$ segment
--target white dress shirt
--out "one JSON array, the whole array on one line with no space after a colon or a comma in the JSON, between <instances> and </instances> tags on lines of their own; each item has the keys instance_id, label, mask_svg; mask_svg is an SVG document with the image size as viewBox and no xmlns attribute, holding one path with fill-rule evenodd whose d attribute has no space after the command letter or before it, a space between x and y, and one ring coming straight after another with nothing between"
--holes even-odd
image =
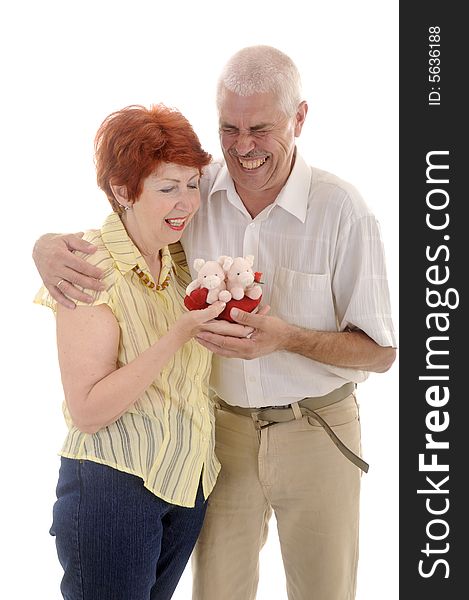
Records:
<instances>
[{"instance_id":1,"label":"white dress shirt","mask_svg":"<svg viewBox=\"0 0 469 600\"><path fill-rule=\"evenodd\" d=\"M253 219L244 206L224 163L216 162L208 166L201 181L201 207L184 233L182 241L192 275L196 276L193 266L194 259L215 260L221 255L239 256L254 255L254 270L262 272L262 303L271 305L270 315L277 316L289 323L313 330L339 332L347 328L360 329L382 346L396 346L391 314L383 246L381 241L378 222L354 187L330 173L311 167L297 154L294 168L276 200ZM323 364L291 352L278 351L253 360L213 357L211 385L217 395L229 404L246 407L280 406L311 396L321 396L350 381L358 383L367 379L368 372Z\"/></svg>"}]
</instances>

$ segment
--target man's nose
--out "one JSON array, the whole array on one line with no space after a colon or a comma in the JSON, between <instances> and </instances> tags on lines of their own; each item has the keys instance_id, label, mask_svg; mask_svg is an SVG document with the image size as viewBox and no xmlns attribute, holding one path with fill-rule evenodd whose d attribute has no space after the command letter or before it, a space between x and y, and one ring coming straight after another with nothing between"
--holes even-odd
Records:
<instances>
[{"instance_id":1,"label":"man's nose","mask_svg":"<svg viewBox=\"0 0 469 600\"><path fill-rule=\"evenodd\" d=\"M246 155L255 148L255 143L251 134L247 132L239 132L236 141L235 146L236 152L240 155Z\"/></svg>"}]
</instances>

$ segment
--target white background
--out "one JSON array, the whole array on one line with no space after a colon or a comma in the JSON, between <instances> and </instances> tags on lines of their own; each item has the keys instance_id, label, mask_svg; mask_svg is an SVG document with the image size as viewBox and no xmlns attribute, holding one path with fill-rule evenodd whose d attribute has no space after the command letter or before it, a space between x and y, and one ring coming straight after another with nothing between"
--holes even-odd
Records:
<instances>
[{"instance_id":1,"label":"white background","mask_svg":"<svg viewBox=\"0 0 469 600\"><path fill-rule=\"evenodd\" d=\"M1 526L2 570L0 598L59 600L60 571L53 540L48 534L58 468L57 452L65 434L60 408L62 397L56 358L53 314L31 301L40 283L30 255L35 238L47 231L76 231L99 226L110 208L104 195L96 188L92 158L94 133L106 114L130 104L148 104L161 101L178 108L189 118L207 151L219 156L214 94L216 78L224 62L240 47L259 43L274 45L294 58L303 76L304 97L309 101L309 114L298 145L307 161L354 183L380 220L386 251L394 317L397 327L398 209L398 2L358 0L239 2L208 1L115 1L18 0L0 11L1 93L0 121L2 246L1 309L2 337L1 382ZM398 364L388 374L373 375L359 387L364 456L371 464L370 472L362 478L361 547L357 600L396 600L398 596ZM268 542L261 555L261 578L257 600L285 599L284 576L273 519ZM190 599L190 570L188 566L173 599Z\"/></svg>"}]
</instances>

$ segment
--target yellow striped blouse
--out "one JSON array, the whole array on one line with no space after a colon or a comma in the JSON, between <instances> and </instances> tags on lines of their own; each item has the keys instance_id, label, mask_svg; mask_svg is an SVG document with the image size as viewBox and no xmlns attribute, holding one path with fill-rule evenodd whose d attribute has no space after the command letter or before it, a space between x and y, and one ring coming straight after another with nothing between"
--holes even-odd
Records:
<instances>
[{"instance_id":1,"label":"yellow striped blouse","mask_svg":"<svg viewBox=\"0 0 469 600\"><path fill-rule=\"evenodd\" d=\"M180 349L136 403L115 422L93 434L82 433L73 425L65 401L62 406L69 431L60 454L65 457L95 461L142 478L146 487L157 496L171 503L193 508L201 475L205 498L209 495L215 484L220 465L214 453L214 410L207 391L212 354L192 339ZM118 367L129 363L162 336L183 311L183 296L190 277L180 243L162 249L162 266L159 282L154 282L144 259L127 234L118 214L112 213L105 221L101 229L87 232L84 238L99 247L93 255L79 254L105 271L106 291L92 293L94 299L92 305L107 304L117 319L121 332L118 353ZM56 303L43 286L34 301L56 310ZM156 284L162 285L169 273L169 285L160 290L154 288ZM137 265L140 275L134 269Z\"/></svg>"}]
</instances>

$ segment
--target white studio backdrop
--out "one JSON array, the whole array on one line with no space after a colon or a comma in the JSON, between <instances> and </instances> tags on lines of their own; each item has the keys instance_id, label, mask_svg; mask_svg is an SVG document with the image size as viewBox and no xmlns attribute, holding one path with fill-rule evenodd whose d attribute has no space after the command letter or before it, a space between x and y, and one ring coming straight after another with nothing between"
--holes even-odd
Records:
<instances>
[{"instance_id":1,"label":"white studio backdrop","mask_svg":"<svg viewBox=\"0 0 469 600\"><path fill-rule=\"evenodd\" d=\"M1 94L1 135L3 275L1 282L2 356L1 521L2 576L0 580L0 597L7 599L59 600L60 569L53 540L48 534L58 469L57 453L65 433L61 412L62 393L56 356L54 319L50 311L31 302L40 282L30 255L35 238L47 231L71 232L99 226L110 209L106 199L96 186L92 154L94 134L105 115L130 104L162 103L179 108L191 121L205 148L215 156L220 156L214 98L216 78L224 62L241 47L256 44L272 44L290 55L299 67L310 110L298 146L308 162L350 181L358 188L379 219L385 244L395 324L398 320L398 2L290 0L259 3L209 1L112 1L20 0L0 8ZM397 600L398 588L398 364L386 374L373 375L359 388L364 456L371 464L370 472L362 478L361 541L357 600ZM286 600L284 577L274 519L262 556L258 600ZM190 600L191 574L188 565L173 600Z\"/></svg>"}]
</instances>

